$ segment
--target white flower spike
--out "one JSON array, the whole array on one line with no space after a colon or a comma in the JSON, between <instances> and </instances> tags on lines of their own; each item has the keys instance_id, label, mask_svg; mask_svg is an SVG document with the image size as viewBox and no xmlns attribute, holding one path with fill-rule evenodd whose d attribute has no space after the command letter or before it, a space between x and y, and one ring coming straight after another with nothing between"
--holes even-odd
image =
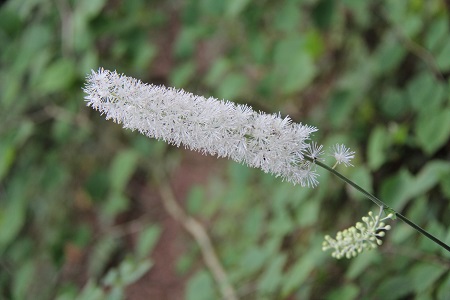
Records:
<instances>
[{"instance_id":1,"label":"white flower spike","mask_svg":"<svg viewBox=\"0 0 450 300\"><path fill-rule=\"evenodd\" d=\"M332 147L332 152L333 152L332 156L336 159L336 163L333 167L333 169L335 168L337 164L339 164L343 163L346 167L349 166L353 166L350 162L354 157L355 152L353 151L352 151L343 144L337 144Z\"/></svg>"},{"instance_id":2,"label":"white flower spike","mask_svg":"<svg viewBox=\"0 0 450 300\"><path fill-rule=\"evenodd\" d=\"M180 146L206 154L229 158L233 160L278 176L289 182L303 186L315 187L318 183L314 164L304 158L310 154L309 149L314 149L315 156L319 155L321 147L309 145L310 134L318 130L314 127L293 122L289 117L281 118L279 114L268 114L254 111L248 106L235 104L231 102L199 96L180 90L147 84L135 79L99 68L98 72L93 71L87 78L87 83L84 89L87 105L106 115L106 119L111 119L127 128L138 131L143 134L166 142L173 145Z\"/></svg>"}]
</instances>

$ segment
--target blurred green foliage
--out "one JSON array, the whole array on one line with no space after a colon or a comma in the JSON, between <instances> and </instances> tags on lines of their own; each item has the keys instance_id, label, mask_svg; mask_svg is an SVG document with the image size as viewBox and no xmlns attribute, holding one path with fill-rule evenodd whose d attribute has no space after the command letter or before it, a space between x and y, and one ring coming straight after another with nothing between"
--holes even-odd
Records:
<instances>
[{"instance_id":1,"label":"blurred green foliage","mask_svg":"<svg viewBox=\"0 0 450 300\"><path fill-rule=\"evenodd\" d=\"M346 143L357 152L355 167L342 170L345 174L449 244L450 236L450 33L448 4L445 0L371 1L343 0L227 1L205 0L170 1L42 0L27 1L9 0L0 9L0 299L124 299L127 286L142 277L155 264L149 257L160 235L161 224L133 206L136 201L132 188L140 177L148 183L156 170L152 162L166 161L168 170L176 170L184 150L169 151L166 145L123 130L84 106L82 89L86 73L101 66L150 82L163 83L194 92L249 104L258 109L290 115L294 120L317 126L320 130L315 138L327 146L337 142ZM260 172L230 162L204 186L195 185L186 197L186 211L207 223L218 254L241 299L408 299L448 299L450 287L449 254L398 221L380 249L349 261L336 261L321 251L322 236L352 225L371 208L370 202L321 171L320 186L313 190L295 187ZM216 299L220 296L212 276L201 263L198 248L193 244L178 258L177 271L186 278L185 299ZM138 220L140 231L130 242L126 224Z\"/></svg>"}]
</instances>

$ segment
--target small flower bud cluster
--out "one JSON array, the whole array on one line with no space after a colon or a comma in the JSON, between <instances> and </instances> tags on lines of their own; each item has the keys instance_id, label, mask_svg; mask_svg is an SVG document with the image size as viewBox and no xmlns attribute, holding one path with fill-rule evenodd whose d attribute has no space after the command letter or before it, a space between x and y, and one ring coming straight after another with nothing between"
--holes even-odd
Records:
<instances>
[{"instance_id":1,"label":"small flower bud cluster","mask_svg":"<svg viewBox=\"0 0 450 300\"><path fill-rule=\"evenodd\" d=\"M372 212L369 212L369 217L366 216L362 218L364 223L358 222L356 225L337 233L336 239L331 238L329 235L325 236L325 240L322 245L322 250L325 251L330 249L334 249L331 255L339 260L344 257L351 258L356 256L365 250L375 249L382 244L381 238L385 236L385 231L390 230L391 226L382 222L393 217L392 213L382 219L379 218L383 210L380 210L380 214L378 216L374 216Z\"/></svg>"}]
</instances>

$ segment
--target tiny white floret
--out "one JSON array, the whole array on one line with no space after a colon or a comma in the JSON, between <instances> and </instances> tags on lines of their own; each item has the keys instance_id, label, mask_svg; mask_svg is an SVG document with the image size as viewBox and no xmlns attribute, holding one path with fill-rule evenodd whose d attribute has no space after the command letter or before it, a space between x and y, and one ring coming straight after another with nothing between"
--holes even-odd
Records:
<instances>
[{"instance_id":1,"label":"tiny white floret","mask_svg":"<svg viewBox=\"0 0 450 300\"><path fill-rule=\"evenodd\" d=\"M337 144L332 147L332 155L336 160L336 164L340 164L343 163L346 167L349 166L353 166L350 162L354 157L355 152L353 151L352 151L343 144Z\"/></svg>"}]
</instances>

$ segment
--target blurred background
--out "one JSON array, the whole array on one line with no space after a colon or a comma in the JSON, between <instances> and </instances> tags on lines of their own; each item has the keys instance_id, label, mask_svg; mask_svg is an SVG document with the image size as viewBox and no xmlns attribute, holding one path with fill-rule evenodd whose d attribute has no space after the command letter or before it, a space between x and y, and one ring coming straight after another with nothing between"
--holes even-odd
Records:
<instances>
[{"instance_id":1,"label":"blurred background","mask_svg":"<svg viewBox=\"0 0 450 300\"><path fill-rule=\"evenodd\" d=\"M126 1L110 0L9 0L0 5L0 299L223 299L212 269L204 262L201 246L164 204L172 198L203 227L238 299L450 299L450 255L400 221L394 221L382 247L351 260L336 260L320 249L323 237L353 225L371 210L377 211L372 203L334 177L320 171L320 185L314 189L301 188L233 162L178 149L124 129L85 106L83 90L86 74L101 67L130 75L146 82L177 87L197 94L249 104L257 110L291 116L293 120L320 128L314 139L327 147L339 141L356 151L355 167L337 169L450 245L450 49L449 2L444 0L370 1L348 0L222 1L212 0Z\"/></svg>"}]
</instances>

